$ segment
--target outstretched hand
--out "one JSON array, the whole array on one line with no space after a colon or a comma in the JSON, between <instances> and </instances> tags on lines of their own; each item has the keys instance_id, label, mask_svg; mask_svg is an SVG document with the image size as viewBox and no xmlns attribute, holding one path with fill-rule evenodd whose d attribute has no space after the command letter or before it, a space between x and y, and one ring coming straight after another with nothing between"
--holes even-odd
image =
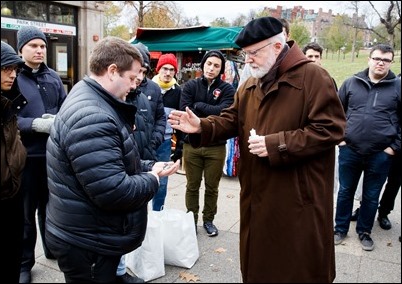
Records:
<instances>
[{"instance_id":1,"label":"outstretched hand","mask_svg":"<svg viewBox=\"0 0 402 284\"><path fill-rule=\"evenodd\" d=\"M195 115L188 107L186 107L186 111L182 111L174 110L169 114L168 121L172 127L173 128L181 131L187 133L200 133L201 131L201 122L200 118Z\"/></svg>"}]
</instances>

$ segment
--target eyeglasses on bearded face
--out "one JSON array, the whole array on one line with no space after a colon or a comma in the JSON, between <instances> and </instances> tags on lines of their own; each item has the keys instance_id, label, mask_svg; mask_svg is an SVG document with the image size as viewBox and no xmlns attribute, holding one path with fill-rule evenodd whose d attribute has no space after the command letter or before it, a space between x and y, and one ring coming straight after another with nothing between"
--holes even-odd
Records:
<instances>
[{"instance_id":1,"label":"eyeglasses on bearded face","mask_svg":"<svg viewBox=\"0 0 402 284\"><path fill-rule=\"evenodd\" d=\"M253 51L247 51L243 50L243 53L244 51L246 57L256 57L259 51L268 46L274 43L275 42L271 42Z\"/></svg>"}]
</instances>

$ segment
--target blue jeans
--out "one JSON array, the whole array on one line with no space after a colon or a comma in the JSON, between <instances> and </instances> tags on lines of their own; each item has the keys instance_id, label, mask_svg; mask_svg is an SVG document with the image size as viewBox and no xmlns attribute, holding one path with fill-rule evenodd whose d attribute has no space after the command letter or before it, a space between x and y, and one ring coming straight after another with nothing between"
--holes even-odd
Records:
<instances>
[{"instance_id":1,"label":"blue jeans","mask_svg":"<svg viewBox=\"0 0 402 284\"><path fill-rule=\"evenodd\" d=\"M158 211L162 210L164 205L167 192L168 177L161 177L160 180L160 185L157 193L152 200L152 207L154 211ZM158 161L162 161L166 162L170 161L171 151L171 141L170 139L166 139L158 148L156 152Z\"/></svg>"},{"instance_id":2,"label":"blue jeans","mask_svg":"<svg viewBox=\"0 0 402 284\"><path fill-rule=\"evenodd\" d=\"M335 221L335 231L347 234L349 230L351 214L353 209L354 195L361 175L364 171L362 197L359 215L356 226L356 233L360 234L365 232L371 234L379 201L379 197L383 186L386 180L391 163L393 157L382 151L366 156L359 154L346 145L339 147L339 183L340 183L337 201Z\"/></svg>"}]
</instances>

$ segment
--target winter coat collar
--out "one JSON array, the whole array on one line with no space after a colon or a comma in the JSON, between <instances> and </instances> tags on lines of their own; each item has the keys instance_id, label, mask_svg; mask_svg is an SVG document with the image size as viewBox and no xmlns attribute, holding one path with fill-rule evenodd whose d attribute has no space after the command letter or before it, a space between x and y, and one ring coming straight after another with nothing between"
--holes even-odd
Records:
<instances>
[{"instance_id":1,"label":"winter coat collar","mask_svg":"<svg viewBox=\"0 0 402 284\"><path fill-rule=\"evenodd\" d=\"M109 104L115 109L118 114L122 116L127 123L132 124L135 118L135 114L137 110L137 109L134 105L130 104L118 99L101 86L98 82L91 78L87 76L85 76L83 80L86 84L90 87Z\"/></svg>"}]
</instances>

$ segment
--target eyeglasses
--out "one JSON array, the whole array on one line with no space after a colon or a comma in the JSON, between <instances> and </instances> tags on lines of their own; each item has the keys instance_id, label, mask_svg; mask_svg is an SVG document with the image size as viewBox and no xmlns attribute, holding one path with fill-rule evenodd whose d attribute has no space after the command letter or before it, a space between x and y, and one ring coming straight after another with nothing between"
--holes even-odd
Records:
<instances>
[{"instance_id":1,"label":"eyeglasses","mask_svg":"<svg viewBox=\"0 0 402 284\"><path fill-rule=\"evenodd\" d=\"M176 70L173 68L162 67L161 69L165 72L169 72L167 71L171 72L174 72Z\"/></svg>"},{"instance_id":2,"label":"eyeglasses","mask_svg":"<svg viewBox=\"0 0 402 284\"><path fill-rule=\"evenodd\" d=\"M275 42L271 42L253 51L245 51L243 50L245 54L245 56L251 57L249 56L251 56L255 57L261 49L262 49L274 43Z\"/></svg>"},{"instance_id":3,"label":"eyeglasses","mask_svg":"<svg viewBox=\"0 0 402 284\"><path fill-rule=\"evenodd\" d=\"M382 61L384 64L388 64L393 62L393 60L392 59L384 58L374 57L370 59L372 59L372 60L378 63Z\"/></svg>"},{"instance_id":4,"label":"eyeglasses","mask_svg":"<svg viewBox=\"0 0 402 284\"><path fill-rule=\"evenodd\" d=\"M8 65L10 66L1 67L1 70L7 74L9 74L13 72L14 70L17 74L19 71L19 66L15 65Z\"/></svg>"}]
</instances>

